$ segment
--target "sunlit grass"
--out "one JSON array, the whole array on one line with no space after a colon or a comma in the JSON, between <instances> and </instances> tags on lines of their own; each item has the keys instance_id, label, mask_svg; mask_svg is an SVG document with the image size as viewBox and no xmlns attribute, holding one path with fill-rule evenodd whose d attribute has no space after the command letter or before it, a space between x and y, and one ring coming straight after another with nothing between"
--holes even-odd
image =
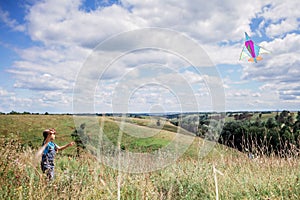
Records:
<instances>
[{"instance_id":1,"label":"sunlit grass","mask_svg":"<svg viewBox=\"0 0 300 200\"><path fill-rule=\"evenodd\" d=\"M68 135L72 130L72 117L68 116L3 116L1 120L0 157L0 199L117 199L119 190L121 199L215 199L215 184L213 170L214 165L223 175L217 174L219 195L220 199L300 199L300 161L298 157L289 157L281 158L273 155L256 157L251 159L245 154L218 144L204 157L198 155L204 140L196 138L183 157L165 168L151 172L135 174L120 172L102 164L92 155L86 152L77 157L74 148L70 149L68 154L64 153L57 153L55 179L49 183L39 167L39 161L35 157L36 149L28 147L24 142L33 141L33 147L39 147L41 140L41 131L48 127L56 127L62 137L57 137L57 143L63 143L72 139ZM140 147L147 149L147 145L151 144L151 138L138 138L142 140L131 140L123 140L130 150ZM119 133L119 127L115 121L107 124L106 134ZM154 136L155 140L164 134ZM165 140L171 139L174 137L166 137ZM35 135L37 141L32 140ZM166 144L162 141L161 146Z\"/></svg>"}]
</instances>

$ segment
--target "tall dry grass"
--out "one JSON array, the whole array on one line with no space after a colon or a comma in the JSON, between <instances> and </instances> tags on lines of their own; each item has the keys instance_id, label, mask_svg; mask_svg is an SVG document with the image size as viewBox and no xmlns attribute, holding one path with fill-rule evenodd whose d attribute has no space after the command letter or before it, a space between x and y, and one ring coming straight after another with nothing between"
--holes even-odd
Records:
<instances>
[{"instance_id":1,"label":"tall dry grass","mask_svg":"<svg viewBox=\"0 0 300 200\"><path fill-rule=\"evenodd\" d=\"M166 168L153 172L137 174L124 173L110 168L99 163L96 158L87 153L78 158L58 154L56 160L56 168L55 179L49 182L39 168L39 160L35 160L35 151L22 145L20 141L16 139L0 138L0 180L1 184L0 199L118 199L161 199L215 199L216 195L213 165L224 175L217 174L219 199L300 199L300 165L298 157L284 157L260 155L250 160L247 155L217 144L214 149L204 158L185 156Z\"/></svg>"}]
</instances>

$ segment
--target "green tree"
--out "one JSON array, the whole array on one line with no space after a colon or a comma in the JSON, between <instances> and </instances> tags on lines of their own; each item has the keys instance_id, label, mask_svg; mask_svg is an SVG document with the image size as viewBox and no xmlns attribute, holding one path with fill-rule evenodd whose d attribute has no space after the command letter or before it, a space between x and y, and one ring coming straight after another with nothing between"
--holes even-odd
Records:
<instances>
[{"instance_id":1,"label":"green tree","mask_svg":"<svg viewBox=\"0 0 300 200\"><path fill-rule=\"evenodd\" d=\"M290 114L290 112L286 110L283 110L279 115L278 117L277 115L277 122L281 124L284 123L286 123L288 121L288 117Z\"/></svg>"},{"instance_id":2,"label":"green tree","mask_svg":"<svg viewBox=\"0 0 300 200\"><path fill-rule=\"evenodd\" d=\"M243 143L244 137L247 131L247 122L245 121L231 121L233 122L228 122L224 124L221 135L219 139L219 142L228 146L236 148L242 151L243 149Z\"/></svg>"},{"instance_id":3,"label":"green tree","mask_svg":"<svg viewBox=\"0 0 300 200\"><path fill-rule=\"evenodd\" d=\"M272 118L268 118L268 119L265 126L267 127L265 128L271 129L276 127L277 125L277 123L274 118L270 117Z\"/></svg>"},{"instance_id":4,"label":"green tree","mask_svg":"<svg viewBox=\"0 0 300 200\"><path fill-rule=\"evenodd\" d=\"M76 144L77 148L76 147L77 151L77 155L78 157L80 156L80 152L81 150L86 148L86 146L85 145L88 139L88 137L85 133L85 128L86 124L84 123L82 124L81 124L79 128L74 130L74 131L71 135Z\"/></svg>"},{"instance_id":5,"label":"green tree","mask_svg":"<svg viewBox=\"0 0 300 200\"><path fill-rule=\"evenodd\" d=\"M300 111L297 112L296 121L299 121L300 123Z\"/></svg>"},{"instance_id":6,"label":"green tree","mask_svg":"<svg viewBox=\"0 0 300 200\"><path fill-rule=\"evenodd\" d=\"M299 131L300 131L300 121L297 120L294 124L293 127L293 133L295 133Z\"/></svg>"}]
</instances>

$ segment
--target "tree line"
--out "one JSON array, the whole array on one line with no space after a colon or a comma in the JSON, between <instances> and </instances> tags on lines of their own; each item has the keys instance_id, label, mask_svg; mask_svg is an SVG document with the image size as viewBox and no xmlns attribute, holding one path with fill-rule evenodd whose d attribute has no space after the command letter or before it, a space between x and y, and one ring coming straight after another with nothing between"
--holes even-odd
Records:
<instances>
[{"instance_id":1,"label":"tree line","mask_svg":"<svg viewBox=\"0 0 300 200\"><path fill-rule=\"evenodd\" d=\"M184 116L171 121L174 124L194 133L197 136L212 140L216 140L220 143L239 150L239 151L248 152L252 154L264 154L268 155L272 154L281 155L298 155L300 147L300 110L296 113L285 110L266 118L262 119L262 112L255 119L252 113L246 112L238 114L227 113L227 118L225 114L213 115L208 114ZM229 115L233 120L227 120Z\"/></svg>"}]
</instances>

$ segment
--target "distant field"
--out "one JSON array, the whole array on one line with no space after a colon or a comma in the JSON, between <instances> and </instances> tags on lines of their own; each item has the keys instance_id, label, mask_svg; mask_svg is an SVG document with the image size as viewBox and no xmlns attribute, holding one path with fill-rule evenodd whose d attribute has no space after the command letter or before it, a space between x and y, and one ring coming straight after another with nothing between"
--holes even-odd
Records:
<instances>
[{"instance_id":1,"label":"distant field","mask_svg":"<svg viewBox=\"0 0 300 200\"><path fill-rule=\"evenodd\" d=\"M0 129L1 137L16 137L20 139L24 145L30 145L34 148L38 148L41 144L43 140L43 136L42 133L44 129L50 128L54 128L58 131L57 138L57 142L60 146L65 142L71 140L71 134L74 129L74 124L72 116L68 115L0 115Z\"/></svg>"},{"instance_id":2,"label":"distant field","mask_svg":"<svg viewBox=\"0 0 300 200\"><path fill-rule=\"evenodd\" d=\"M98 162L95 157L87 152L83 152L80 157L76 157L76 148L70 148L65 152L58 153L56 160L56 178L51 184L47 183L44 176L39 168L39 159L35 157L36 149L42 144L42 132L45 128L54 127L59 132L56 140L57 144L62 145L72 140L70 135L74 131L75 125L72 116L66 115L0 115L0 183L0 199L71 199L75 198L86 199L115 199L119 198L126 199L216 199L216 189L218 189L220 199L300 199L300 157L280 158L273 156L269 157L265 156L249 159L247 155L230 148L217 144L204 157L199 155L202 146L205 141L200 138L196 137L190 147L182 157L169 166L156 171L137 174L132 174L115 170ZM163 118L157 125L157 119L146 117L144 119L130 118L125 119L125 124L120 125L122 119L103 117L99 117L99 122L107 138L117 145L118 141L118 134L122 134L123 151L140 152L151 152L159 149L169 144L174 138L179 129ZM223 174L214 174L213 166L218 170ZM94 133L86 130L88 135L92 137ZM216 182L215 175L219 186L216 188ZM182 132L190 137L188 132ZM268 118L267 114L261 116Z\"/></svg>"}]
</instances>

